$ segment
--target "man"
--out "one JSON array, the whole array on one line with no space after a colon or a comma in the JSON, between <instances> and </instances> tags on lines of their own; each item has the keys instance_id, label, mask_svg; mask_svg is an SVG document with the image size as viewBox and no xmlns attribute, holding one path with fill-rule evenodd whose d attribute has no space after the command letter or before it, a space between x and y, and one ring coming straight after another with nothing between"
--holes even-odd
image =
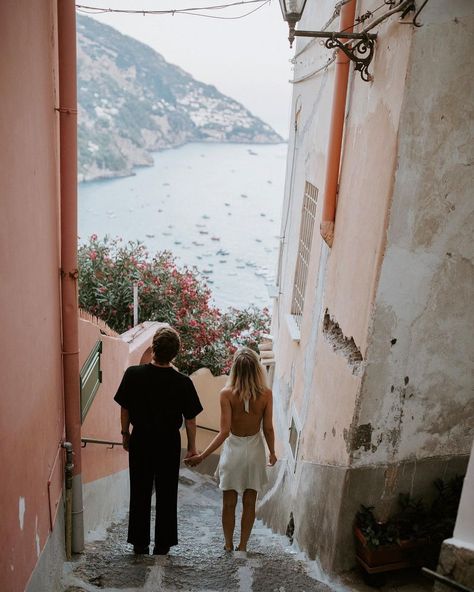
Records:
<instances>
[{"instance_id":1,"label":"man","mask_svg":"<svg viewBox=\"0 0 474 592\"><path fill-rule=\"evenodd\" d=\"M177 533L177 496L181 443L179 431L184 417L188 443L186 459L198 453L195 447L196 425L195 417L203 410L191 379L177 371L171 364L180 349L180 337L172 327L164 327L157 330L153 338L153 355L151 363L128 367L114 399L121 405L121 426L124 450L129 451L130 489L130 506L128 540L133 545L135 554L148 554L150 539L150 521L152 488L155 483L156 499L156 518L153 555L166 555L171 547L178 544ZM129 433L130 423L134 430Z\"/></svg>"}]
</instances>

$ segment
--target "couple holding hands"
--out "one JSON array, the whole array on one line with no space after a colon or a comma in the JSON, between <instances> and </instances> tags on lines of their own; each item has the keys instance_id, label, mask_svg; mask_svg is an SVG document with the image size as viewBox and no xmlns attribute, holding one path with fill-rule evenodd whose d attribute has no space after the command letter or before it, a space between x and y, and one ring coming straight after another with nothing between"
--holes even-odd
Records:
<instances>
[{"instance_id":1,"label":"couple holding hands","mask_svg":"<svg viewBox=\"0 0 474 592\"><path fill-rule=\"evenodd\" d=\"M254 521L257 493L267 482L264 437L269 450L269 466L276 463L272 417L272 391L266 386L265 375L256 353L248 348L241 348L236 352L227 384L220 393L220 431L201 454L196 449L196 417L203 409L191 379L177 371L171 364L180 349L180 336L172 327L161 327L154 335L152 348L154 356L149 364L128 367L114 399L121 407L121 429L124 449L129 452L130 483L130 506L128 540L133 545L135 554L149 554L151 498L154 485L156 494L156 517L153 555L166 555L171 547L178 544L177 521L177 496L181 446L180 429L184 420L188 443L184 464L193 467L199 464L223 444L218 467L219 486L223 493L222 522L226 551L232 551L237 499L241 492L243 505L240 540L237 550L245 551Z\"/></svg>"}]
</instances>

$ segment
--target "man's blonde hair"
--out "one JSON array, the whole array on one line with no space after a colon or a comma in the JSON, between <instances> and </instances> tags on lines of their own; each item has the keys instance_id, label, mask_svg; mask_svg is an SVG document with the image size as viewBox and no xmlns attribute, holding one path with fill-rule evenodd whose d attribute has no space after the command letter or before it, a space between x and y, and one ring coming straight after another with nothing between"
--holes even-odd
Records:
<instances>
[{"instance_id":1,"label":"man's blonde hair","mask_svg":"<svg viewBox=\"0 0 474 592\"><path fill-rule=\"evenodd\" d=\"M243 347L236 351L229 377L229 385L232 389L233 393L238 395L241 401L253 399L254 400L264 392L266 387L266 380L264 370L260 363L259 358L255 351L247 347Z\"/></svg>"}]
</instances>

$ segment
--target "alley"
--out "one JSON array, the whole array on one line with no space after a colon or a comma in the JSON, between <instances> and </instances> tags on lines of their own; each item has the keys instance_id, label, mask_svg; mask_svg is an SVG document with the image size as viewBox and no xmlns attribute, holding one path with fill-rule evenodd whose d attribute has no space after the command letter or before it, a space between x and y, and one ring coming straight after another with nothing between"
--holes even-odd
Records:
<instances>
[{"instance_id":1,"label":"alley","mask_svg":"<svg viewBox=\"0 0 474 592\"><path fill-rule=\"evenodd\" d=\"M358 590L363 591L372 590L352 576L351 581L322 583L323 577L317 573L316 563L305 559L304 555L296 552L286 537L274 534L258 520L255 525L247 554L238 552L228 553L224 551L220 522L220 505L221 495L213 479L183 468L180 475L179 512L180 545L172 549L168 557L139 556L135 557L126 541L127 517L108 530L106 539L88 543L84 554L72 562L65 565L64 592L174 592L321 592ZM383 587L386 592L412 592L431 589L423 580L414 582L412 576L398 585L393 583Z\"/></svg>"}]
</instances>

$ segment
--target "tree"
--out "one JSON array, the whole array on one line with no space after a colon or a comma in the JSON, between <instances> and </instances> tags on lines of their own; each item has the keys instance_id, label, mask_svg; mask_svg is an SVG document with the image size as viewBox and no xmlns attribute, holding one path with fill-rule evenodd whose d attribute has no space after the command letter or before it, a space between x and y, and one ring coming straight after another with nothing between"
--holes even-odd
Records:
<instances>
[{"instance_id":1,"label":"tree","mask_svg":"<svg viewBox=\"0 0 474 592\"><path fill-rule=\"evenodd\" d=\"M114 330L121 333L133 326L133 283L138 284L140 316L142 320L167 322L181 334L182 347L175 363L183 372L190 373L201 367L208 367L214 375L228 372L232 362L232 356L238 347L246 345L256 350L262 335L269 331L270 319L268 308L261 310L254 306L242 310L231 308L224 312L211 304L211 292L205 281L196 268L178 267L175 257L168 251L159 252L151 257L142 243L130 241L125 244L121 239L99 238L92 234L88 243L80 246L78 251L79 269L79 307L104 320Z\"/></svg>"}]
</instances>

